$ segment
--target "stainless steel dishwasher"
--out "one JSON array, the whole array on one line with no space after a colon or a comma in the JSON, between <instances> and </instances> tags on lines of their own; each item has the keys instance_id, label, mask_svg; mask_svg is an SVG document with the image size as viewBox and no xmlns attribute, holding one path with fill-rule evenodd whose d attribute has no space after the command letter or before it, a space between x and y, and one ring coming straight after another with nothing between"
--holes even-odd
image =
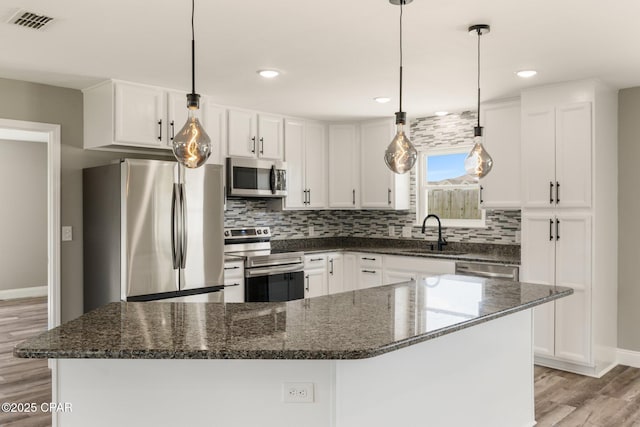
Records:
<instances>
[{"instance_id":1,"label":"stainless steel dishwasher","mask_svg":"<svg viewBox=\"0 0 640 427\"><path fill-rule=\"evenodd\" d=\"M455 267L455 273L461 275L477 276L480 277L502 279L517 281L519 280L519 266L507 265L491 264L475 262L456 262Z\"/></svg>"}]
</instances>

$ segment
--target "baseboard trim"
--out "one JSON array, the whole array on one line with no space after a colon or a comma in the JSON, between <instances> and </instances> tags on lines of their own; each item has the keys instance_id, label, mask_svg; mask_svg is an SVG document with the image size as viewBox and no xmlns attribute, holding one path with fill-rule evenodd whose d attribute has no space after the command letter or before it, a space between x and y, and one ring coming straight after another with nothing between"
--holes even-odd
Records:
<instances>
[{"instance_id":1,"label":"baseboard trim","mask_svg":"<svg viewBox=\"0 0 640 427\"><path fill-rule=\"evenodd\" d=\"M634 367L636 368L640 368L640 352L618 348L617 351L617 358L618 364Z\"/></svg>"},{"instance_id":2,"label":"baseboard trim","mask_svg":"<svg viewBox=\"0 0 640 427\"><path fill-rule=\"evenodd\" d=\"M537 365L565 371L597 378L601 377L616 366L616 362L599 363L594 366L590 366L549 358L542 356L535 356L534 363Z\"/></svg>"},{"instance_id":3,"label":"baseboard trim","mask_svg":"<svg viewBox=\"0 0 640 427\"><path fill-rule=\"evenodd\" d=\"M0 300L6 300L33 297L48 296L48 288L45 284L45 286L41 286L25 288L14 289L4 290L0 290Z\"/></svg>"}]
</instances>

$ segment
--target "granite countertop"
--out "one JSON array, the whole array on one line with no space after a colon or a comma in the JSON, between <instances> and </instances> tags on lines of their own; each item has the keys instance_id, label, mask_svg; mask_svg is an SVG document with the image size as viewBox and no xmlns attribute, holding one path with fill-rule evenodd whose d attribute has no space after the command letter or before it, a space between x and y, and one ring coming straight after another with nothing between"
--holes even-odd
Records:
<instances>
[{"instance_id":1,"label":"granite countertop","mask_svg":"<svg viewBox=\"0 0 640 427\"><path fill-rule=\"evenodd\" d=\"M358 359L372 357L425 341L569 295L574 291L566 288L463 276L443 275L425 278L417 283L410 282L281 303L201 303L125 302L111 303L15 346L14 356L26 358L103 358L126 359Z\"/></svg>"}]
</instances>

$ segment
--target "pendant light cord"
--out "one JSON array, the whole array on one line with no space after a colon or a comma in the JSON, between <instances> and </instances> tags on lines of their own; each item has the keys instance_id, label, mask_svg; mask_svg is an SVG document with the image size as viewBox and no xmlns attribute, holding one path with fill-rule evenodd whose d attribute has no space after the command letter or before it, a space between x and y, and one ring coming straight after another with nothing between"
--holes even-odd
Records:
<instances>
[{"instance_id":1,"label":"pendant light cord","mask_svg":"<svg viewBox=\"0 0 640 427\"><path fill-rule=\"evenodd\" d=\"M399 112L402 112L402 96L403 92L402 88L403 82L403 48L402 37L403 33L402 30L402 26L403 8L404 0L400 0L400 23L399 27L400 33L399 37L400 45L400 70L399 87L400 91L399 96Z\"/></svg>"},{"instance_id":2,"label":"pendant light cord","mask_svg":"<svg viewBox=\"0 0 640 427\"><path fill-rule=\"evenodd\" d=\"M480 127L480 39L482 34L480 29L478 27L477 32L478 36L477 57L477 84L478 92L477 97L478 95L477 104L477 126Z\"/></svg>"},{"instance_id":3,"label":"pendant light cord","mask_svg":"<svg viewBox=\"0 0 640 427\"><path fill-rule=\"evenodd\" d=\"M195 45L194 18L195 0L192 0L192 13L191 18L192 40L192 94L195 94Z\"/></svg>"}]
</instances>

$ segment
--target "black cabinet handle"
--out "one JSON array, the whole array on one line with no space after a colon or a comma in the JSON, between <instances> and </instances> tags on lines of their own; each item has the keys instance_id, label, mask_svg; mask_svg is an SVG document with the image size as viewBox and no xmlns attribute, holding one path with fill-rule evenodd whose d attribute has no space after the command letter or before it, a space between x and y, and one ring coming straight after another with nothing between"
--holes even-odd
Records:
<instances>
[{"instance_id":1,"label":"black cabinet handle","mask_svg":"<svg viewBox=\"0 0 640 427\"><path fill-rule=\"evenodd\" d=\"M261 145L260 154L264 154L264 138L262 137L261 136L260 141Z\"/></svg>"},{"instance_id":2,"label":"black cabinet handle","mask_svg":"<svg viewBox=\"0 0 640 427\"><path fill-rule=\"evenodd\" d=\"M481 184L479 188L480 203L482 204L483 202L483 187Z\"/></svg>"},{"instance_id":3,"label":"black cabinet handle","mask_svg":"<svg viewBox=\"0 0 640 427\"><path fill-rule=\"evenodd\" d=\"M560 186L559 182L556 181L556 204L558 204L560 202L559 193Z\"/></svg>"},{"instance_id":4,"label":"black cabinet handle","mask_svg":"<svg viewBox=\"0 0 640 427\"><path fill-rule=\"evenodd\" d=\"M378 273L374 270L362 270L363 273L374 274Z\"/></svg>"},{"instance_id":5,"label":"black cabinet handle","mask_svg":"<svg viewBox=\"0 0 640 427\"><path fill-rule=\"evenodd\" d=\"M256 138L255 136L251 138L252 142L253 142L252 147L252 148L251 152L254 153L256 152Z\"/></svg>"},{"instance_id":6,"label":"black cabinet handle","mask_svg":"<svg viewBox=\"0 0 640 427\"><path fill-rule=\"evenodd\" d=\"M171 141L173 141L175 137L175 128L173 119L170 123L171 129L171 138L170 136Z\"/></svg>"},{"instance_id":7,"label":"black cabinet handle","mask_svg":"<svg viewBox=\"0 0 640 427\"><path fill-rule=\"evenodd\" d=\"M240 286L240 283L235 283L228 285L224 285L224 288L239 286Z\"/></svg>"},{"instance_id":8,"label":"black cabinet handle","mask_svg":"<svg viewBox=\"0 0 640 427\"><path fill-rule=\"evenodd\" d=\"M334 260L332 259L330 259L330 269L329 274L333 275L334 273Z\"/></svg>"},{"instance_id":9,"label":"black cabinet handle","mask_svg":"<svg viewBox=\"0 0 640 427\"><path fill-rule=\"evenodd\" d=\"M161 118L158 122L159 128L159 136L157 137L161 142L162 138L162 120Z\"/></svg>"},{"instance_id":10,"label":"black cabinet handle","mask_svg":"<svg viewBox=\"0 0 640 427\"><path fill-rule=\"evenodd\" d=\"M231 270L238 269L241 267L237 266L232 266L234 267L224 267L224 270Z\"/></svg>"},{"instance_id":11,"label":"black cabinet handle","mask_svg":"<svg viewBox=\"0 0 640 427\"><path fill-rule=\"evenodd\" d=\"M553 191L554 185L552 181L550 181L549 198L550 196L550 204L553 204L554 201L553 196Z\"/></svg>"},{"instance_id":12,"label":"black cabinet handle","mask_svg":"<svg viewBox=\"0 0 640 427\"><path fill-rule=\"evenodd\" d=\"M305 278L307 282L307 284L305 288L306 291L308 292L310 289L310 276L308 275L306 275Z\"/></svg>"},{"instance_id":13,"label":"black cabinet handle","mask_svg":"<svg viewBox=\"0 0 640 427\"><path fill-rule=\"evenodd\" d=\"M549 236L551 242L553 239L552 231L553 225L553 219L550 219L549 230Z\"/></svg>"},{"instance_id":14,"label":"black cabinet handle","mask_svg":"<svg viewBox=\"0 0 640 427\"><path fill-rule=\"evenodd\" d=\"M556 241L559 240L560 236L559 235L559 223L560 223L559 219L556 219Z\"/></svg>"},{"instance_id":15,"label":"black cabinet handle","mask_svg":"<svg viewBox=\"0 0 640 427\"><path fill-rule=\"evenodd\" d=\"M355 198L355 194L356 192L354 188L352 191L352 203L355 207L356 202Z\"/></svg>"},{"instance_id":16,"label":"black cabinet handle","mask_svg":"<svg viewBox=\"0 0 640 427\"><path fill-rule=\"evenodd\" d=\"M362 257L363 260L375 261L376 259L377 258L366 257Z\"/></svg>"},{"instance_id":17,"label":"black cabinet handle","mask_svg":"<svg viewBox=\"0 0 640 427\"><path fill-rule=\"evenodd\" d=\"M322 258L311 258L310 261L312 262L321 261L324 259Z\"/></svg>"},{"instance_id":18,"label":"black cabinet handle","mask_svg":"<svg viewBox=\"0 0 640 427\"><path fill-rule=\"evenodd\" d=\"M391 205L392 204L391 197L391 190L389 187L388 192L388 205Z\"/></svg>"},{"instance_id":19,"label":"black cabinet handle","mask_svg":"<svg viewBox=\"0 0 640 427\"><path fill-rule=\"evenodd\" d=\"M309 189L307 189L308 199L308 203L310 206L311 202L311 199L310 194L311 190Z\"/></svg>"}]
</instances>

